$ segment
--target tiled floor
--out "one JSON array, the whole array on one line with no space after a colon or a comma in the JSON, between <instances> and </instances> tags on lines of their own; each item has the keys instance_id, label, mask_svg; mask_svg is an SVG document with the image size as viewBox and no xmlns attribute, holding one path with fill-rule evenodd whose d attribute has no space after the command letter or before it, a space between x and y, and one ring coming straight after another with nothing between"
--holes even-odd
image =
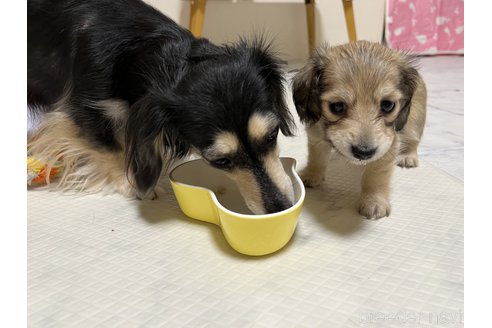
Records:
<instances>
[{"instance_id":1,"label":"tiled floor","mask_svg":"<svg viewBox=\"0 0 492 328\"><path fill-rule=\"evenodd\" d=\"M420 57L421 72L427 84L428 94L427 122L420 148L420 155L422 159L464 181L464 60L464 56L438 56L434 57Z\"/></svg>"}]
</instances>

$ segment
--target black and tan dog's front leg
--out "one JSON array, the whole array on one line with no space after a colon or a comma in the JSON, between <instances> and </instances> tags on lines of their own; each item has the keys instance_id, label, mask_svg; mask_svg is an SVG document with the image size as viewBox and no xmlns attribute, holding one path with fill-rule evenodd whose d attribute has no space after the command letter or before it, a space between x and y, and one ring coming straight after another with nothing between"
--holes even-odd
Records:
<instances>
[{"instance_id":1,"label":"black and tan dog's front leg","mask_svg":"<svg viewBox=\"0 0 492 328\"><path fill-rule=\"evenodd\" d=\"M359 204L359 213L369 219L378 219L390 215L391 210L390 195L391 179L395 165L395 157L391 154L386 154L384 157L377 161L368 164L363 174L361 184L361 194Z\"/></svg>"}]
</instances>

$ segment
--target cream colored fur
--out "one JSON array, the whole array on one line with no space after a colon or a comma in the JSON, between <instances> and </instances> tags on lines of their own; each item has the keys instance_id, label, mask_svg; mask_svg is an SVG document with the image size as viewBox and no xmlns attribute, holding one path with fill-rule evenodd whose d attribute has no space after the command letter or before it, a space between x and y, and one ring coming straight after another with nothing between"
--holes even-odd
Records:
<instances>
[{"instance_id":1,"label":"cream colored fur","mask_svg":"<svg viewBox=\"0 0 492 328\"><path fill-rule=\"evenodd\" d=\"M78 130L67 115L59 110L47 114L28 142L28 154L39 160L48 164L48 168L62 165L63 173L51 187L66 191L71 190L89 192L118 192L129 197L135 196L134 190L126 174L124 156L122 152L109 152L94 147L84 138L80 137ZM50 184L50 180L45 181Z\"/></svg>"},{"instance_id":2,"label":"cream colored fur","mask_svg":"<svg viewBox=\"0 0 492 328\"><path fill-rule=\"evenodd\" d=\"M408 119L402 130L396 132L394 125L402 106L402 94L399 89L402 68L412 67L405 56L378 44L362 41L331 48L324 47L317 50L307 65L303 67L294 79L294 88L305 88L309 84L316 66L323 68L321 83L327 90L318 95L321 111L319 120L307 125L308 145L308 164L301 172L301 176L306 186L317 187L325 180L327 162L332 151L336 151L344 156L351 163L365 166L361 184L361 194L359 204L359 213L368 218L380 218L389 215L391 210L390 197L390 183L395 164L407 168L416 167L418 163L417 148L424 129L426 113L426 87L421 77L417 75L415 91L413 95ZM359 160L352 155L351 147L364 142L378 148L372 159ZM347 111L342 115L335 115L329 108L329 103L342 102L347 103ZM396 103L394 111L386 115L381 115L380 104L382 100L390 100Z\"/></svg>"}]
</instances>

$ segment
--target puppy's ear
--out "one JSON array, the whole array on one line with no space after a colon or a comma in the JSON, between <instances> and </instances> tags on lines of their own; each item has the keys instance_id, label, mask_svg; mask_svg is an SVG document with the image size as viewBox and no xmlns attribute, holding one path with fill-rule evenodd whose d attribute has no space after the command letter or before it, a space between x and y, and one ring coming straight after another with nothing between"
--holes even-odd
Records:
<instances>
[{"instance_id":1,"label":"puppy's ear","mask_svg":"<svg viewBox=\"0 0 492 328\"><path fill-rule=\"evenodd\" d=\"M419 73L413 65L413 61L410 59L405 62L400 68L400 73L401 77L400 82L400 89L403 93L403 97L400 105L401 109L395 122L395 130L398 131L402 130L406 123L410 112L412 100L413 95L416 89L419 77Z\"/></svg>"},{"instance_id":2,"label":"puppy's ear","mask_svg":"<svg viewBox=\"0 0 492 328\"><path fill-rule=\"evenodd\" d=\"M324 66L323 61L326 57L326 48L320 48L315 50L304 67L303 66L293 79L293 99L298 114L302 122L309 124L316 123L320 118L322 113L320 96L323 88L322 82L323 68Z\"/></svg>"},{"instance_id":3,"label":"puppy's ear","mask_svg":"<svg viewBox=\"0 0 492 328\"><path fill-rule=\"evenodd\" d=\"M283 73L283 62L272 49L271 44L265 41L264 37L260 36L250 41L242 40L239 45L249 49L251 57L251 60L256 67L259 67L259 73L266 82L266 85L272 98L274 108L280 120L280 129L283 134L287 136L293 136L295 129L295 124L291 113L285 100L285 86L286 82Z\"/></svg>"},{"instance_id":4,"label":"puppy's ear","mask_svg":"<svg viewBox=\"0 0 492 328\"><path fill-rule=\"evenodd\" d=\"M132 105L128 119L125 138L126 148L126 161L127 171L134 178L129 180L136 184L138 198L144 199L152 193L157 183L163 168L163 159L170 160L174 158L184 156L188 149L176 139L178 134L172 124L173 116L172 111L167 103L161 100L157 100L149 95Z\"/></svg>"}]
</instances>

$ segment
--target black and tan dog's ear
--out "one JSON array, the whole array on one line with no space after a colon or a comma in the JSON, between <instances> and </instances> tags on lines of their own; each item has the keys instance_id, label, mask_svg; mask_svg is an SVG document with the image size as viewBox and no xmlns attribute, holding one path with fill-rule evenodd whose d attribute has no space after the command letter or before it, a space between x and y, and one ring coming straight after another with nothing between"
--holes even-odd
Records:
<instances>
[{"instance_id":1,"label":"black and tan dog's ear","mask_svg":"<svg viewBox=\"0 0 492 328\"><path fill-rule=\"evenodd\" d=\"M320 118L322 113L320 96L323 90L322 78L327 52L326 48L319 48L314 50L305 66L300 69L293 79L292 88L293 86L293 99L298 114L302 122L309 124L316 123Z\"/></svg>"},{"instance_id":2,"label":"black and tan dog's ear","mask_svg":"<svg viewBox=\"0 0 492 328\"><path fill-rule=\"evenodd\" d=\"M259 68L259 72L266 82L266 86L269 90L273 102L273 106L280 120L280 129L283 134L287 136L294 136L295 126L293 117L289 109L285 99L285 92L284 88L285 82L283 71L283 67L284 63L281 59L272 49L272 44L261 35L249 40L244 39L239 42L240 46L249 49L252 62Z\"/></svg>"},{"instance_id":3,"label":"black and tan dog's ear","mask_svg":"<svg viewBox=\"0 0 492 328\"><path fill-rule=\"evenodd\" d=\"M403 94L402 103L400 104L401 108L397 118L395 121L395 130L398 131L402 130L406 123L411 109L413 96L416 90L419 79L419 74L412 59L407 59L406 57L404 64L401 65L400 70L400 83L399 87Z\"/></svg>"},{"instance_id":4,"label":"black and tan dog's ear","mask_svg":"<svg viewBox=\"0 0 492 328\"><path fill-rule=\"evenodd\" d=\"M147 95L132 105L126 126L125 145L126 164L130 182L134 184L137 190L137 197L143 199L148 198L152 193L161 175L163 168L163 159L171 161L176 157L181 157L185 155L187 151L186 146L179 142L177 137L178 133L173 122L173 112L168 103L151 96Z\"/></svg>"},{"instance_id":5,"label":"black and tan dog's ear","mask_svg":"<svg viewBox=\"0 0 492 328\"><path fill-rule=\"evenodd\" d=\"M212 59L217 59L224 51L222 48L212 43L208 39L202 38L198 38L200 39L196 39L191 43L190 48L188 55L188 59L191 63L196 62L201 62Z\"/></svg>"}]
</instances>

